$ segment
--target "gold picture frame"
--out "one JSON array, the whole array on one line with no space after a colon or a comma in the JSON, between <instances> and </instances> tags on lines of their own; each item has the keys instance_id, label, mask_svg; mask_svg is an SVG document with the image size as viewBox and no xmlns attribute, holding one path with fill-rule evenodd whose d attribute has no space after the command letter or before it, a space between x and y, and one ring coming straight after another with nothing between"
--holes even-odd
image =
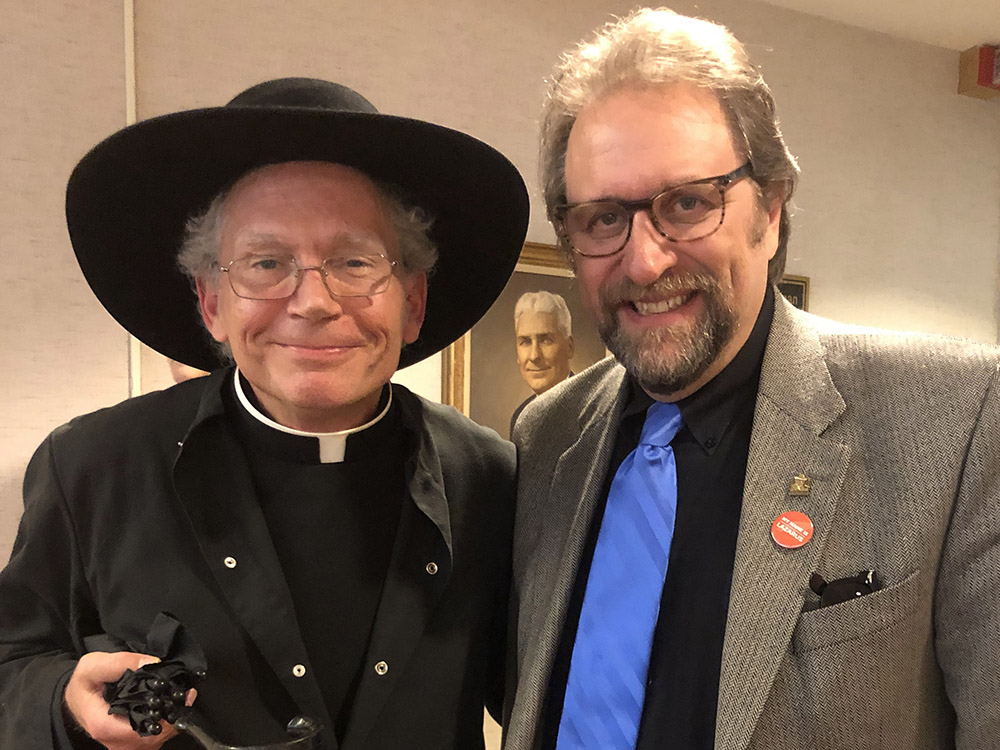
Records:
<instances>
[{"instance_id":1,"label":"gold picture frame","mask_svg":"<svg viewBox=\"0 0 1000 750\"><path fill-rule=\"evenodd\" d=\"M522 377L517 364L513 314L517 299L526 291L546 290L564 296L571 313L575 353L571 363L571 371L578 372L607 355L606 351L577 293L576 282L563 251L554 245L530 242L524 244L514 273L501 295L476 326L442 353L442 402L454 406L477 422L494 429L502 436L508 437L510 417L521 403L533 395Z\"/></svg>"}]
</instances>

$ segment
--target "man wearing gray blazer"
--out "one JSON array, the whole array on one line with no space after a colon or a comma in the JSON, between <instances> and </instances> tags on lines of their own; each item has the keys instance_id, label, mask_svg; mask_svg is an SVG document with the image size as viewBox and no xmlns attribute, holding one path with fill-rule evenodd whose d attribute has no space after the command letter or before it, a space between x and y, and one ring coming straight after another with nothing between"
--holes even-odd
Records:
<instances>
[{"instance_id":1,"label":"man wearing gray blazer","mask_svg":"<svg viewBox=\"0 0 1000 750\"><path fill-rule=\"evenodd\" d=\"M640 10L565 55L553 78L543 119L541 165L547 207L605 343L615 356L561 384L526 408L514 434L520 458L512 621L516 628L507 696L506 750L697 748L736 750L1000 748L1000 353L993 347L933 337L880 332L832 323L793 309L774 289L783 272L789 229L788 206L799 171L779 131L771 92L739 43L725 28L662 10ZM645 504L667 503L668 535L637 523L633 543L615 536L627 503L643 504L624 478L646 447L644 427L660 404L675 404L681 427L665 448L670 474L660 474ZM664 559L648 628L634 641L629 614L617 600L634 594L650 548ZM614 658L607 645L633 638Z\"/></svg>"}]
</instances>

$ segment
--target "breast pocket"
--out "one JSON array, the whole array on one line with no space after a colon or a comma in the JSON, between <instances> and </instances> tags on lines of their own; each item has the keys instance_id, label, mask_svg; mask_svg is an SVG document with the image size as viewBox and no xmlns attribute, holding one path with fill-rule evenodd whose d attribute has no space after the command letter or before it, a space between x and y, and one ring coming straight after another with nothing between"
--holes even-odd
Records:
<instances>
[{"instance_id":1,"label":"breast pocket","mask_svg":"<svg viewBox=\"0 0 1000 750\"><path fill-rule=\"evenodd\" d=\"M801 613L772 697L773 715L799 722L806 738L801 746L819 750L850 747L854 750L889 750L927 747L921 734L935 735L931 697L941 693L940 674L933 654L933 577L916 570L903 579L880 590L841 603Z\"/></svg>"},{"instance_id":2,"label":"breast pocket","mask_svg":"<svg viewBox=\"0 0 1000 750\"><path fill-rule=\"evenodd\" d=\"M841 603L807 611L801 614L792 638L792 648L795 653L801 654L818 649L830 647L865 636L871 636L894 626L910 617L918 608L925 607L929 610L929 592L931 581L926 581L919 571L913 571L901 580L877 591Z\"/></svg>"}]
</instances>

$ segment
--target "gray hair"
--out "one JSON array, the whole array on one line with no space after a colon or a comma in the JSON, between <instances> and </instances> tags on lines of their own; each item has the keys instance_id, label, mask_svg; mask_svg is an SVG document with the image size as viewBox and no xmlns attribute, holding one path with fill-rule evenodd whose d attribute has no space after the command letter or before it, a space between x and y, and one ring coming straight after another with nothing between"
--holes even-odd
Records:
<instances>
[{"instance_id":1,"label":"gray hair","mask_svg":"<svg viewBox=\"0 0 1000 750\"><path fill-rule=\"evenodd\" d=\"M790 202L798 179L798 167L783 140L771 91L741 43L725 27L708 21L684 16L666 8L642 8L599 29L593 37L563 54L550 81L542 116L539 168L545 203L550 221L554 221L554 207L566 203L565 158L570 132L579 114L590 104L615 90L685 82L712 91L717 97L726 115L735 149L750 161L761 205L778 198L781 202L778 248L768 267L768 281L778 282L784 271L790 227ZM566 238L560 237L560 245L572 257Z\"/></svg>"},{"instance_id":2,"label":"gray hair","mask_svg":"<svg viewBox=\"0 0 1000 750\"><path fill-rule=\"evenodd\" d=\"M572 323L571 314L563 296L542 290L522 294L516 303L514 313L515 332L522 313L531 312L545 313L552 314L555 318L556 324L561 333L568 338L572 335L571 328Z\"/></svg>"}]
</instances>

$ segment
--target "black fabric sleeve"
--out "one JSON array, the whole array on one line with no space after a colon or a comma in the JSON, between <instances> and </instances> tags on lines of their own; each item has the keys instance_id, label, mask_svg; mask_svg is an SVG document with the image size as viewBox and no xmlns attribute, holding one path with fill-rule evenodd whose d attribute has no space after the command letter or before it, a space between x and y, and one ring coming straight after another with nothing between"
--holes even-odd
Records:
<instances>
[{"instance_id":1,"label":"black fabric sleeve","mask_svg":"<svg viewBox=\"0 0 1000 750\"><path fill-rule=\"evenodd\" d=\"M96 746L85 734L66 730L63 720L62 703L64 687L82 651L82 630L96 620L71 520L55 469L53 439L50 435L29 462L24 483L24 510L8 566L0 574L0 747L56 748L60 750L74 750Z\"/></svg>"}]
</instances>

